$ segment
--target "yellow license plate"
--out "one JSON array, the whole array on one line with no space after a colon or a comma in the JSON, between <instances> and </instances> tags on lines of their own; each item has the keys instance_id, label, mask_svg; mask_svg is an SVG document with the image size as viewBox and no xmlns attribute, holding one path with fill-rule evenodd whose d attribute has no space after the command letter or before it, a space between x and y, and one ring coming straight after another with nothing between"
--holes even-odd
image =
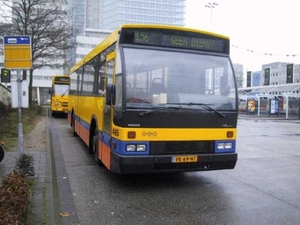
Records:
<instances>
[{"instance_id":1,"label":"yellow license plate","mask_svg":"<svg viewBox=\"0 0 300 225\"><path fill-rule=\"evenodd\" d=\"M197 162L198 158L198 156L173 156L172 159L172 163L184 163Z\"/></svg>"}]
</instances>

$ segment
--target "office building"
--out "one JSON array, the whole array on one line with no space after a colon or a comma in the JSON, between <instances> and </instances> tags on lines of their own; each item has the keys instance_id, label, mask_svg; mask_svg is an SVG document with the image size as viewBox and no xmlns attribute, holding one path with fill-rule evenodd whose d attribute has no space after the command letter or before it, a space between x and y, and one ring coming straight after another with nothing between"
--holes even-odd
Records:
<instances>
[{"instance_id":1,"label":"office building","mask_svg":"<svg viewBox=\"0 0 300 225\"><path fill-rule=\"evenodd\" d=\"M76 31L78 35L82 35L84 33L85 23L85 18L86 0L69 0L69 7L70 23L73 29L74 30Z\"/></svg>"},{"instance_id":2,"label":"office building","mask_svg":"<svg viewBox=\"0 0 300 225\"><path fill-rule=\"evenodd\" d=\"M102 0L86 0L86 8L85 13L86 11L85 22L85 28L100 29L101 29L102 25Z\"/></svg>"},{"instance_id":3,"label":"office building","mask_svg":"<svg viewBox=\"0 0 300 225\"><path fill-rule=\"evenodd\" d=\"M164 24L181 26L185 26L185 20L186 0L149 0L145 1L135 0L103 0L102 19L102 29L111 30L116 29L119 25L127 23L135 24L139 23L154 24Z\"/></svg>"}]
</instances>

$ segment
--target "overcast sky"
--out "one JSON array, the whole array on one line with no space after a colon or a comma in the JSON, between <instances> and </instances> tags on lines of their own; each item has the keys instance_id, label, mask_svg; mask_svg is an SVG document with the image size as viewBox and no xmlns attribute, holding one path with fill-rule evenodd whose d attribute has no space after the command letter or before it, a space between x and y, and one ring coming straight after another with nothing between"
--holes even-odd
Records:
<instances>
[{"instance_id":1,"label":"overcast sky","mask_svg":"<svg viewBox=\"0 0 300 225\"><path fill-rule=\"evenodd\" d=\"M212 10L212 31L218 33L225 35L230 37L231 41L231 57L234 63L243 63L246 70L261 70L261 64L271 62L280 61L296 63L300 63L300 0L219 0L211 1L203 0L186 0L187 6L186 26L204 30L211 30L211 9L204 5L215 2L219 4Z\"/></svg>"}]
</instances>

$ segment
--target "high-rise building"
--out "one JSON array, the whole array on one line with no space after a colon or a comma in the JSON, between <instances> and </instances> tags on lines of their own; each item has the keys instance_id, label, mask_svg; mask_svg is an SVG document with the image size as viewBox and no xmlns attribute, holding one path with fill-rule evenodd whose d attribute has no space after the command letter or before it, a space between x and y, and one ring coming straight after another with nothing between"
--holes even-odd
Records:
<instances>
[{"instance_id":1,"label":"high-rise building","mask_svg":"<svg viewBox=\"0 0 300 225\"><path fill-rule=\"evenodd\" d=\"M102 6L102 1L100 0L86 0L86 11L85 24L85 28L100 29L101 29L102 25Z\"/></svg>"},{"instance_id":2,"label":"high-rise building","mask_svg":"<svg viewBox=\"0 0 300 225\"><path fill-rule=\"evenodd\" d=\"M71 25L74 30L79 34L77 35L82 35L84 32L85 27L86 11L86 0L70 0L69 3L69 12L71 21ZM99 1L101 0L97 0Z\"/></svg>"},{"instance_id":3,"label":"high-rise building","mask_svg":"<svg viewBox=\"0 0 300 225\"><path fill-rule=\"evenodd\" d=\"M142 1L138 0L70 0L69 3L72 27L77 31L79 35L84 34L84 29L87 28L95 29L114 30L120 25L126 23L133 23L162 24L185 26L185 20L186 0L146 0Z\"/></svg>"},{"instance_id":4,"label":"high-rise building","mask_svg":"<svg viewBox=\"0 0 300 225\"><path fill-rule=\"evenodd\" d=\"M137 0L102 0L102 29L112 30L116 29L119 25L126 23L135 24L139 23L156 24L164 24L181 26L185 26L185 20L186 0L143 0L145 1Z\"/></svg>"}]
</instances>

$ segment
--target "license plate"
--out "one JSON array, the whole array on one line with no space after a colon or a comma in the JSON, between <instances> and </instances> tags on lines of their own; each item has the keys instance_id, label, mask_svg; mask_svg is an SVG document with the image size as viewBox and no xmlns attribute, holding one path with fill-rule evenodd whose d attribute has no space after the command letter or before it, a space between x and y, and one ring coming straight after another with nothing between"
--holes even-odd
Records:
<instances>
[{"instance_id":1,"label":"license plate","mask_svg":"<svg viewBox=\"0 0 300 225\"><path fill-rule=\"evenodd\" d=\"M173 156L172 159L172 163L184 163L197 162L198 158L198 156Z\"/></svg>"}]
</instances>

